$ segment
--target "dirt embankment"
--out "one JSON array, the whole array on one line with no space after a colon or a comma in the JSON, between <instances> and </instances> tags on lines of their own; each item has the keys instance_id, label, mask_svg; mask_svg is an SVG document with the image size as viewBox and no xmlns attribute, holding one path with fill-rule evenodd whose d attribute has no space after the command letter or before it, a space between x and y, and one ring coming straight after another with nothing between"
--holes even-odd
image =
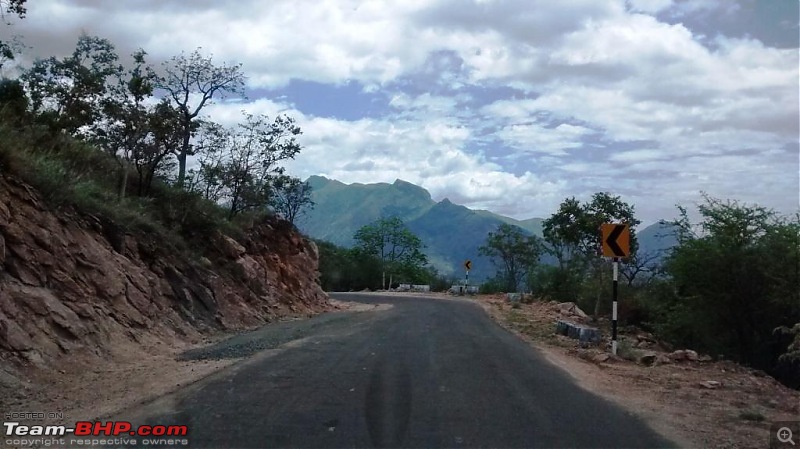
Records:
<instances>
[{"instance_id":1,"label":"dirt embankment","mask_svg":"<svg viewBox=\"0 0 800 449\"><path fill-rule=\"evenodd\" d=\"M211 243L206 257L187 258L154 235L128 235L112 223L68 210L57 212L46 206L32 188L14 179L0 176L0 388L1 406L24 404L38 384L58 383L70 374L120 375L119 366L151 368L154 375L169 375L169 370L157 366L174 363L174 352L208 340L220 333L249 328L284 317L310 315L332 307L317 281L318 254L316 246L296 232L288 223L272 218L254 226L240 242L219 234Z\"/></svg>"},{"instance_id":2,"label":"dirt embankment","mask_svg":"<svg viewBox=\"0 0 800 449\"><path fill-rule=\"evenodd\" d=\"M790 389L762 372L744 367L730 361L712 361L710 357L681 349L667 348L650 335L640 331L621 334L619 357L609 355L610 339L606 321L599 324L605 336L600 345L582 348L577 341L554 333L558 318L579 323L587 321L577 314L553 302L535 302L514 307L501 295L480 295L477 300L497 322L529 341L544 353L550 361L568 371L580 385L640 415L656 430L683 447L763 448L769 446L770 424L781 421L800 421L800 392Z\"/></svg>"}]
</instances>

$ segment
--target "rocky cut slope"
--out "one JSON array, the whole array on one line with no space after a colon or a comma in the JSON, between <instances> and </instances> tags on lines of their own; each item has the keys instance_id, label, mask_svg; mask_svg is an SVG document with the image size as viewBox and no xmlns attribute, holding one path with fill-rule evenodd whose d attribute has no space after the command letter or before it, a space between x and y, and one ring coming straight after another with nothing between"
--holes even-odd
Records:
<instances>
[{"instance_id":1,"label":"rocky cut slope","mask_svg":"<svg viewBox=\"0 0 800 449\"><path fill-rule=\"evenodd\" d=\"M72 211L52 212L30 186L12 178L0 176L0 360L25 365L52 366L65 356L114 357L118 352L158 344L192 340L211 331L247 328L284 316L309 314L327 309L330 305L318 282L317 248L284 221L269 219L253 227L241 243L220 234L212 243L210 253L193 261L181 256L153 236L124 234L110 223Z\"/></svg>"}]
</instances>

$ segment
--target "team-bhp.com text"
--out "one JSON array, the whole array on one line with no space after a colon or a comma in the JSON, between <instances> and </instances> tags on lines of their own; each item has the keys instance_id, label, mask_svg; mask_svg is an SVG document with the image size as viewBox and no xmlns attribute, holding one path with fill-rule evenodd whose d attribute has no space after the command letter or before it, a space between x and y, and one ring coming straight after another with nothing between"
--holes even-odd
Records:
<instances>
[{"instance_id":1,"label":"team-bhp.com text","mask_svg":"<svg viewBox=\"0 0 800 449\"><path fill-rule=\"evenodd\" d=\"M73 428L65 425L23 425L18 422L3 422L7 445L19 446L62 446L67 444L80 446L103 445L160 445L164 444L188 446L188 439L174 438L188 436L188 427L184 425L148 425L134 426L128 421L111 421L104 423L100 422L78 421ZM78 437L107 437L102 439L96 438L60 438L68 434ZM151 438L143 440L138 440L131 437L170 437L168 438Z\"/></svg>"}]
</instances>

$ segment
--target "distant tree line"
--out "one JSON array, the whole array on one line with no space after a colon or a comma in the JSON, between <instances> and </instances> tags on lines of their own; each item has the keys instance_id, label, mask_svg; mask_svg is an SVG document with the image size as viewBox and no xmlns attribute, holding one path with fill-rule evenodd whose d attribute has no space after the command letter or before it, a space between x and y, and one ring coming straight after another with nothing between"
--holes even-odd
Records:
<instances>
[{"instance_id":1,"label":"distant tree line","mask_svg":"<svg viewBox=\"0 0 800 449\"><path fill-rule=\"evenodd\" d=\"M432 267L428 265L427 256L423 253L424 245L418 237L409 230L399 217L384 217L361 227L353 236L355 244L352 248L343 248L328 242L317 241L320 252L320 264L321 284L326 291L334 291L383 290L396 287L401 283L430 285L432 290L441 291L450 287L452 279L441 275Z\"/></svg>"},{"instance_id":2,"label":"distant tree line","mask_svg":"<svg viewBox=\"0 0 800 449\"><path fill-rule=\"evenodd\" d=\"M498 274L482 286L482 291L530 291L538 298L577 302L581 308L592 311L595 318L611 312L611 269L609 260L600 256L600 224L605 223L627 223L632 226L631 257L624 259L620 271L620 321L626 325L634 325L656 333L660 338L677 346L691 348L716 356L728 358L767 371L794 388L800 388L800 214L787 218L765 208L720 200L704 195L704 202L698 206L701 222L691 223L686 208L679 207L679 218L667 223L676 235L678 244L664 255L640 252L635 230L638 223L632 206L607 193L597 193L585 204L571 197L563 201L556 212L543 223L543 238L527 235L522 229L505 224L489 234L481 253L491 257L498 267ZM541 264L544 254L554 259L554 264Z\"/></svg>"}]
</instances>

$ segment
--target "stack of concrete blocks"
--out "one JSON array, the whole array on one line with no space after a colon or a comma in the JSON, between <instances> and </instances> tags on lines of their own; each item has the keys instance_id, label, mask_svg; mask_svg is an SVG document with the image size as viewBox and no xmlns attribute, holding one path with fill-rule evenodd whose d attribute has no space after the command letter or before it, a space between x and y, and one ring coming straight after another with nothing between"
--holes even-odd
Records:
<instances>
[{"instance_id":1,"label":"stack of concrete blocks","mask_svg":"<svg viewBox=\"0 0 800 449\"><path fill-rule=\"evenodd\" d=\"M563 320L558 320L556 324L556 334L568 336L568 337L579 340L581 346L596 345L600 343L601 337L601 333L599 329L578 324Z\"/></svg>"},{"instance_id":2,"label":"stack of concrete blocks","mask_svg":"<svg viewBox=\"0 0 800 449\"><path fill-rule=\"evenodd\" d=\"M411 286L411 290L415 292L430 292L430 285L420 285L416 284Z\"/></svg>"},{"instance_id":3,"label":"stack of concrete blocks","mask_svg":"<svg viewBox=\"0 0 800 449\"><path fill-rule=\"evenodd\" d=\"M475 295L479 293L479 286L475 285L470 285L466 286L462 284L453 284L448 291L448 292L455 295L463 295L467 294L471 295Z\"/></svg>"}]
</instances>

